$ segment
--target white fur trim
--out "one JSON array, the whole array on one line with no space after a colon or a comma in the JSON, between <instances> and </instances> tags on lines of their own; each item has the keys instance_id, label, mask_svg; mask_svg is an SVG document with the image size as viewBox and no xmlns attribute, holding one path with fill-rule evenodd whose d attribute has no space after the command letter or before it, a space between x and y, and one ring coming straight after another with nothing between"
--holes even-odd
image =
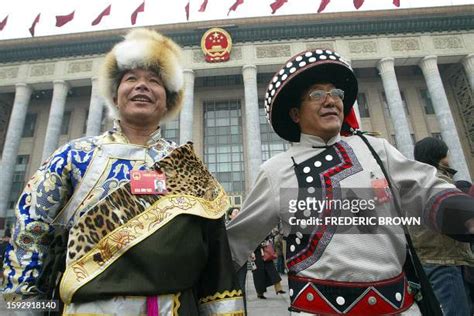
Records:
<instances>
[{"instance_id":1,"label":"white fur trim","mask_svg":"<svg viewBox=\"0 0 474 316\"><path fill-rule=\"evenodd\" d=\"M174 70L175 70L173 74L170 74L172 78L168 78L167 82L168 84L168 89L173 92L176 92L180 90L184 87L184 77L183 73L184 73L182 68L177 60L174 61L175 65Z\"/></svg>"},{"instance_id":2,"label":"white fur trim","mask_svg":"<svg viewBox=\"0 0 474 316\"><path fill-rule=\"evenodd\" d=\"M149 52L153 49L149 39L133 39L131 40L127 40L120 43L115 46L114 51L119 69L133 69L145 65L146 61L151 59ZM177 92L182 89L184 85L183 70L178 60L173 56L171 56L174 73L167 73L165 69L162 75L167 89L172 92Z\"/></svg>"},{"instance_id":3,"label":"white fur trim","mask_svg":"<svg viewBox=\"0 0 474 316\"><path fill-rule=\"evenodd\" d=\"M150 46L148 41L138 40L128 40L120 43L116 45L114 51L119 69L133 69L143 65L144 61L149 59L146 53L150 51Z\"/></svg>"}]
</instances>

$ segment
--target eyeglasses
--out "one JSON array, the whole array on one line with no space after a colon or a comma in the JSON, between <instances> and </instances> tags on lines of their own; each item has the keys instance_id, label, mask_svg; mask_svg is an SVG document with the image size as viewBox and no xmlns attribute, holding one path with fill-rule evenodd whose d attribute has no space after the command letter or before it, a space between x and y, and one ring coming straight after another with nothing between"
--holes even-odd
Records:
<instances>
[{"instance_id":1,"label":"eyeglasses","mask_svg":"<svg viewBox=\"0 0 474 316\"><path fill-rule=\"evenodd\" d=\"M314 90L312 91L308 94L311 99L317 102L321 102L321 103L325 101L328 95L329 95L335 99L345 100L344 99L344 91L340 89L331 89L330 91L318 90Z\"/></svg>"}]
</instances>

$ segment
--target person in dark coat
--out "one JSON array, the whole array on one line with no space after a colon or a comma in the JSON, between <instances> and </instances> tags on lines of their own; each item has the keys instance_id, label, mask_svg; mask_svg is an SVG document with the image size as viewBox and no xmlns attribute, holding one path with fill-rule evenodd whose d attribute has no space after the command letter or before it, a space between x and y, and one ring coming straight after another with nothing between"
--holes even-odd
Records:
<instances>
[{"instance_id":1,"label":"person in dark coat","mask_svg":"<svg viewBox=\"0 0 474 316\"><path fill-rule=\"evenodd\" d=\"M266 244L271 242L270 240L266 240L258 246L254 253L254 261L256 268L252 271L253 275L254 283L258 298L262 299L266 299L265 294L267 287L274 285L275 290L276 294L282 294L287 293L283 289L281 283L281 278L275 267L273 260L264 261L263 256L263 248Z\"/></svg>"}]
</instances>

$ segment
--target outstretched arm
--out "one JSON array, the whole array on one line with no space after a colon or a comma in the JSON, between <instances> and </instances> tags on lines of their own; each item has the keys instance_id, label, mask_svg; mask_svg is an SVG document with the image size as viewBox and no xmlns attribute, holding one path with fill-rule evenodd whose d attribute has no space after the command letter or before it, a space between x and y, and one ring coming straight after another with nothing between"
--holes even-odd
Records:
<instances>
[{"instance_id":1,"label":"outstretched arm","mask_svg":"<svg viewBox=\"0 0 474 316\"><path fill-rule=\"evenodd\" d=\"M275 193L277 190L264 170L261 170L254 186L248 195L239 214L228 224L227 230L232 256L235 266L239 268L245 264L248 257L280 221L280 217L279 213L280 207L279 203L280 199L279 192Z\"/></svg>"}]
</instances>

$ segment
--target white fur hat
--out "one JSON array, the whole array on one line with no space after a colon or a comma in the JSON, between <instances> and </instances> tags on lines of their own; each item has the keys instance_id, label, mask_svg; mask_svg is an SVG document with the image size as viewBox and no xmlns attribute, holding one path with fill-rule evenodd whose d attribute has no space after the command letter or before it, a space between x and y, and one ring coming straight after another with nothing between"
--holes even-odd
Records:
<instances>
[{"instance_id":1,"label":"white fur hat","mask_svg":"<svg viewBox=\"0 0 474 316\"><path fill-rule=\"evenodd\" d=\"M154 71L160 76L163 81L167 94L167 111L163 120L171 118L178 114L182 106L183 99L184 85L183 71L181 63L181 48L173 41L169 38L151 30L145 29L135 29L128 33L123 41L116 44L113 48L106 56L99 75L99 86L102 94L106 101L109 111L109 115L114 118L118 118L118 111L114 101L119 83L125 71L137 68L141 68Z\"/></svg>"}]
</instances>

